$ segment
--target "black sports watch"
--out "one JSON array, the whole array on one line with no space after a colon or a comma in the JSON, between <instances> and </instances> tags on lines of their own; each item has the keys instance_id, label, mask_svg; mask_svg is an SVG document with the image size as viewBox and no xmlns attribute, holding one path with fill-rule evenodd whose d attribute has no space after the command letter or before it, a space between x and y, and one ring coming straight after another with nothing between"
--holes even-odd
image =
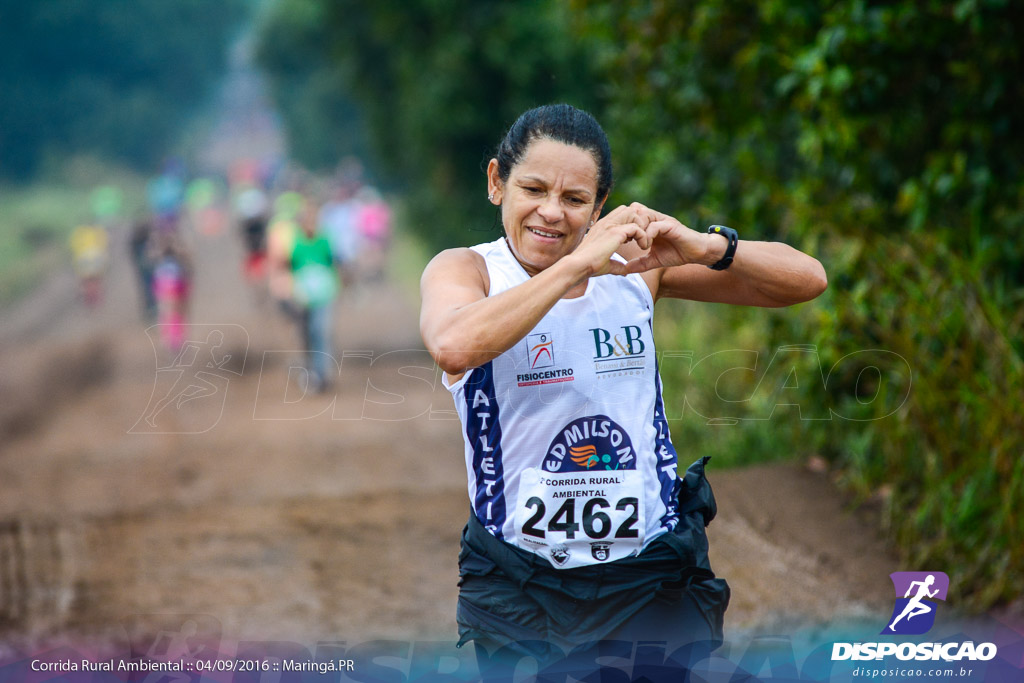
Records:
<instances>
[{"instance_id":1,"label":"black sports watch","mask_svg":"<svg viewBox=\"0 0 1024 683\"><path fill-rule=\"evenodd\" d=\"M707 231L710 234L720 234L726 236L728 240L728 245L725 254L719 261L712 265L707 266L713 270L720 271L729 268L733 260L736 250L738 242L738 235L737 231L729 227L720 225L711 225Z\"/></svg>"}]
</instances>

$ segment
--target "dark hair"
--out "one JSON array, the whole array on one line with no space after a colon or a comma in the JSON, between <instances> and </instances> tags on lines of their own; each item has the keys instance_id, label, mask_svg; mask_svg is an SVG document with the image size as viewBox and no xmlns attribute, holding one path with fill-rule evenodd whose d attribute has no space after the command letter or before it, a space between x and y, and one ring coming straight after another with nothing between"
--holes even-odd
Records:
<instances>
[{"instance_id":1,"label":"dark hair","mask_svg":"<svg viewBox=\"0 0 1024 683\"><path fill-rule=\"evenodd\" d=\"M613 178L610 148L606 134L593 116L568 104L552 104L533 108L523 113L508 130L497 151L498 174L502 181L507 181L512 169L522 158L529 144L538 139L549 139L583 149L593 156L598 169L597 182L597 201L606 198L612 186Z\"/></svg>"}]
</instances>

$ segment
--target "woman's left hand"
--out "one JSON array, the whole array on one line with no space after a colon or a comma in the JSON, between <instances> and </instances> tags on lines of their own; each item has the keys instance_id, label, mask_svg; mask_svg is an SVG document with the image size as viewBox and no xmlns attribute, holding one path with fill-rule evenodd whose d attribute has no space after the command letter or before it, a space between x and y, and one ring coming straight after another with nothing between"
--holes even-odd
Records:
<instances>
[{"instance_id":1,"label":"woman's left hand","mask_svg":"<svg viewBox=\"0 0 1024 683\"><path fill-rule=\"evenodd\" d=\"M817 260L783 243L756 241L739 241L732 263L727 270L720 271L702 267L715 264L724 257L730 241L723 235L696 232L669 215L635 204L640 214L637 224L644 225L644 218L649 218L643 228L645 240L635 240L641 248L647 243L648 248L641 253L622 254L627 257L634 255L623 267L624 273L642 273L655 298L666 297L701 301L770 307L785 306L813 299L825 289L827 281L824 269Z\"/></svg>"},{"instance_id":2,"label":"woman's left hand","mask_svg":"<svg viewBox=\"0 0 1024 683\"><path fill-rule=\"evenodd\" d=\"M649 214L650 220L645 229L650 248L644 255L629 261L626 265L626 272L639 273L658 268L664 268L692 263L704 264L713 263L722 255L715 256L710 253L712 244L709 239L714 239L714 236L696 232L684 225L672 216L644 207ZM723 241L721 250L724 254L727 243Z\"/></svg>"}]
</instances>

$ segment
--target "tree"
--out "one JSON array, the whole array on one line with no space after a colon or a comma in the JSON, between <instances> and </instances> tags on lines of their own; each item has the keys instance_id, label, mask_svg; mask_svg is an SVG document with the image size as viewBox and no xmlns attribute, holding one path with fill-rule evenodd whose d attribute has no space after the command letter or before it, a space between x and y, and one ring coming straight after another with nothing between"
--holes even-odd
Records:
<instances>
[{"instance_id":1,"label":"tree","mask_svg":"<svg viewBox=\"0 0 1024 683\"><path fill-rule=\"evenodd\" d=\"M1024 405L1024 246L1017 237L1024 224L1024 134L1021 117L1024 7L1001 0L965 0L955 3L848 0L827 4L776 0L678 3L660 0L637 6L612 0L578 0L573 6L604 59L600 68L609 79L607 122L625 179L619 191L690 219L692 223L726 222L761 238L778 235L808 247L825 261L831 284L815 315L802 314L772 321L770 344L813 339L826 368L853 351L876 348L902 356L913 368L913 393L905 406L889 418L872 417L869 388L883 386L885 375L862 382L880 369L849 363L827 383L833 402L845 401L843 413L864 422L833 421L813 440L835 459L846 481L862 496L886 490L887 522L905 558L918 566L957 565L954 587L976 608L1020 595L1024 578L1008 569L1024 562L1024 539L1014 511L1024 499L1024 426L1018 406Z\"/></svg>"},{"instance_id":2,"label":"tree","mask_svg":"<svg viewBox=\"0 0 1024 683\"><path fill-rule=\"evenodd\" d=\"M535 0L515 4L498 0L384 0L377 2L306 0L282 0L270 15L261 33L260 62L280 85L296 72L334 83L337 90L356 101L372 148L373 164L388 183L406 192L412 226L435 247L480 242L494 221L493 208L485 201L484 166L504 131L525 108L558 100L588 107L595 100L588 55L572 37L567 10L561 3ZM286 112L285 88L277 87L276 98ZM336 124L323 131L322 137L341 135Z\"/></svg>"},{"instance_id":3,"label":"tree","mask_svg":"<svg viewBox=\"0 0 1024 683\"><path fill-rule=\"evenodd\" d=\"M166 152L170 139L181 129L184 117L203 101L225 66L227 38L245 16L245 0L223 0L213 3L200 0L116 2L97 0L67 0L60 2L21 2L6 0L0 8L0 126L0 175L24 177L32 173L46 155L91 152L146 166Z\"/></svg>"}]
</instances>

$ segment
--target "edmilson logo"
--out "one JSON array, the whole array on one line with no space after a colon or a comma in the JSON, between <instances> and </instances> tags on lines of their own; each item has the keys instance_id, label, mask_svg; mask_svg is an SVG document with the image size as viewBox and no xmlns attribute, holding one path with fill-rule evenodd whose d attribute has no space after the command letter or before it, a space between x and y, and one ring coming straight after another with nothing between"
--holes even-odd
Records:
<instances>
[{"instance_id":1,"label":"edmilson logo","mask_svg":"<svg viewBox=\"0 0 1024 683\"><path fill-rule=\"evenodd\" d=\"M545 472L570 472L636 469L636 455L629 436L625 429L605 415L596 415L576 419L568 424L558 433L549 446L542 466ZM595 549L595 559L601 550Z\"/></svg>"},{"instance_id":2,"label":"edmilson logo","mask_svg":"<svg viewBox=\"0 0 1024 683\"><path fill-rule=\"evenodd\" d=\"M926 633L934 626L936 607L935 600L945 601L949 585L949 576L942 572L895 572L890 575L896 594L895 605L887 626L880 634L918 635Z\"/></svg>"}]
</instances>

